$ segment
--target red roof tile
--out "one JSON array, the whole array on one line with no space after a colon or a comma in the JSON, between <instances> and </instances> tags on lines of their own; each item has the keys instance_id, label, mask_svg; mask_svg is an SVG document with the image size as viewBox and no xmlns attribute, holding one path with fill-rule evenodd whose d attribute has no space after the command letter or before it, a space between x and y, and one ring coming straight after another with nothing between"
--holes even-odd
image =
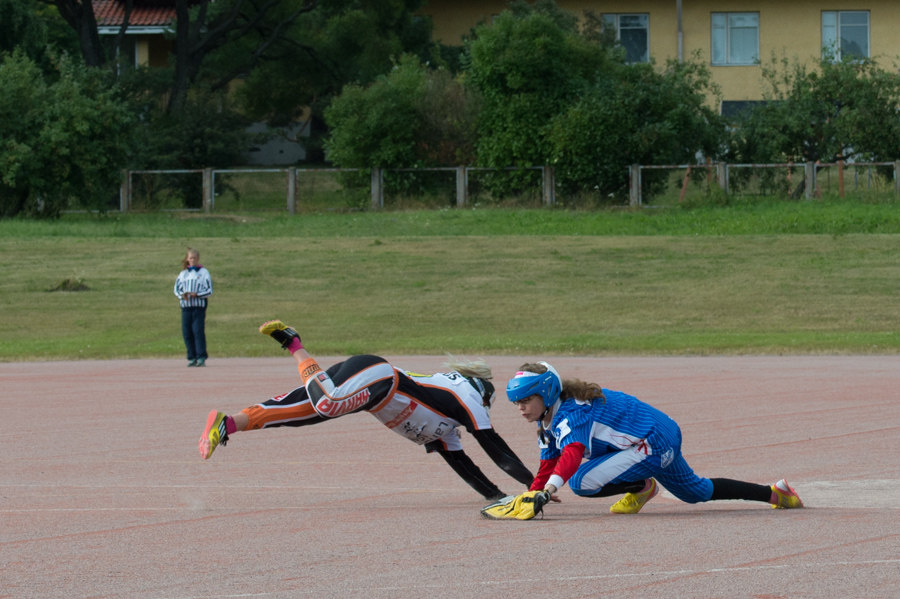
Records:
<instances>
[{"instance_id":1,"label":"red roof tile","mask_svg":"<svg viewBox=\"0 0 900 599\"><path fill-rule=\"evenodd\" d=\"M167 26L175 20L175 7L172 1L135 0L129 20L129 26ZM93 4L96 19L98 26L120 26L124 18L124 3L119 0L94 0Z\"/></svg>"}]
</instances>

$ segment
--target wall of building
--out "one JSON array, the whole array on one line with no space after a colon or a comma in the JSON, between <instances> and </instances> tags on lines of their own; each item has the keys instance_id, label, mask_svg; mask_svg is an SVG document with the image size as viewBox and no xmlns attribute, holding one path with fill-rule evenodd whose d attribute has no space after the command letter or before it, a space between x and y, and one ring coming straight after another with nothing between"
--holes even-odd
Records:
<instances>
[{"instance_id":1,"label":"wall of building","mask_svg":"<svg viewBox=\"0 0 900 599\"><path fill-rule=\"evenodd\" d=\"M770 64L773 56L814 66L822 52L822 10L870 10L870 53L882 68L892 70L900 66L900 3L896 0L857 0L835 4L818 0L682 0L683 57L690 58L697 53L702 61L711 64L711 13L716 12L755 12L759 14L759 41L760 59L763 64ZM650 15L650 55L660 65L678 56L676 0L556 0L560 7L580 16L586 8L598 13L645 13ZM490 22L490 18L506 8L506 1L430 0L421 12L432 17L435 24L435 37L446 44L458 44L462 36L480 21ZM725 101L761 100L765 91L761 65L747 66L710 66L713 80L719 86Z\"/></svg>"},{"instance_id":2,"label":"wall of building","mask_svg":"<svg viewBox=\"0 0 900 599\"><path fill-rule=\"evenodd\" d=\"M507 8L508 4L506 0L429 0L418 13L432 18L434 25L433 39L447 45L459 45L464 35L468 34L470 30L480 22L490 23L492 16L497 15Z\"/></svg>"}]
</instances>

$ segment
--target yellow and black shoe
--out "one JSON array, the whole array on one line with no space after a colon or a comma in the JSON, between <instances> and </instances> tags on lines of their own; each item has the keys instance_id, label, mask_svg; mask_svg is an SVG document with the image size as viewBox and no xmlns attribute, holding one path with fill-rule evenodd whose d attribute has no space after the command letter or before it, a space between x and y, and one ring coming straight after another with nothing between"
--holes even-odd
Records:
<instances>
[{"instance_id":1,"label":"yellow and black shoe","mask_svg":"<svg viewBox=\"0 0 900 599\"><path fill-rule=\"evenodd\" d=\"M634 493L626 493L624 497L610 507L610 512L620 514L637 514L647 502L658 494L659 487L655 479L650 478L650 487L645 491Z\"/></svg>"},{"instance_id":2,"label":"yellow and black shoe","mask_svg":"<svg viewBox=\"0 0 900 599\"><path fill-rule=\"evenodd\" d=\"M214 410L209 413L205 430L199 441L199 453L203 459L208 459L218 445L226 446L228 439L226 424L226 414Z\"/></svg>"},{"instance_id":3,"label":"yellow and black shoe","mask_svg":"<svg viewBox=\"0 0 900 599\"><path fill-rule=\"evenodd\" d=\"M281 344L282 348L288 349L291 343L294 338L300 340L299 334L293 329L289 327L279 320L273 320L267 322L260 326L259 331L263 334L271 337Z\"/></svg>"},{"instance_id":4,"label":"yellow and black shoe","mask_svg":"<svg viewBox=\"0 0 900 599\"><path fill-rule=\"evenodd\" d=\"M771 486L774 495L778 502L771 506L775 509L787 509L804 508L803 503L794 489L789 486L785 479L782 479Z\"/></svg>"}]
</instances>

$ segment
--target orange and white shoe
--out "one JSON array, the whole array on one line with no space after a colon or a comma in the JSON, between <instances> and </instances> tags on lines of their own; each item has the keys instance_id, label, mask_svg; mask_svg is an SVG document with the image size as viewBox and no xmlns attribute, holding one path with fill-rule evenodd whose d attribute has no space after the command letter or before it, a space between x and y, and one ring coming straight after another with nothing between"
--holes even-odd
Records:
<instances>
[{"instance_id":1,"label":"orange and white shoe","mask_svg":"<svg viewBox=\"0 0 900 599\"><path fill-rule=\"evenodd\" d=\"M206 427L199 441L199 453L203 459L208 459L218 445L226 446L228 440L228 436L226 426L226 414L214 410L209 413L207 421Z\"/></svg>"},{"instance_id":2,"label":"orange and white shoe","mask_svg":"<svg viewBox=\"0 0 900 599\"><path fill-rule=\"evenodd\" d=\"M773 509L788 509L803 508L804 505L795 490L789 485L785 479L782 479L771 486L774 497L778 501L772 505Z\"/></svg>"},{"instance_id":3,"label":"orange and white shoe","mask_svg":"<svg viewBox=\"0 0 900 599\"><path fill-rule=\"evenodd\" d=\"M626 493L624 497L610 507L610 512L618 514L635 514L639 512L647 502L658 494L659 490L659 486L655 479L651 478L649 488L644 491L636 493Z\"/></svg>"}]
</instances>

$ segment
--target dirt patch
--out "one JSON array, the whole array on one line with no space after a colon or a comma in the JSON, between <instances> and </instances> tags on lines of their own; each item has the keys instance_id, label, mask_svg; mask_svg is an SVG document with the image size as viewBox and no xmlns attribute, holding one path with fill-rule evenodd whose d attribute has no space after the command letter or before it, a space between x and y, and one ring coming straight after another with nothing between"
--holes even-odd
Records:
<instances>
[{"instance_id":1,"label":"dirt patch","mask_svg":"<svg viewBox=\"0 0 900 599\"><path fill-rule=\"evenodd\" d=\"M75 278L67 278L62 281L55 287L48 289L48 292L56 292L60 291L65 292L70 292L89 291L90 289L81 279Z\"/></svg>"}]
</instances>

